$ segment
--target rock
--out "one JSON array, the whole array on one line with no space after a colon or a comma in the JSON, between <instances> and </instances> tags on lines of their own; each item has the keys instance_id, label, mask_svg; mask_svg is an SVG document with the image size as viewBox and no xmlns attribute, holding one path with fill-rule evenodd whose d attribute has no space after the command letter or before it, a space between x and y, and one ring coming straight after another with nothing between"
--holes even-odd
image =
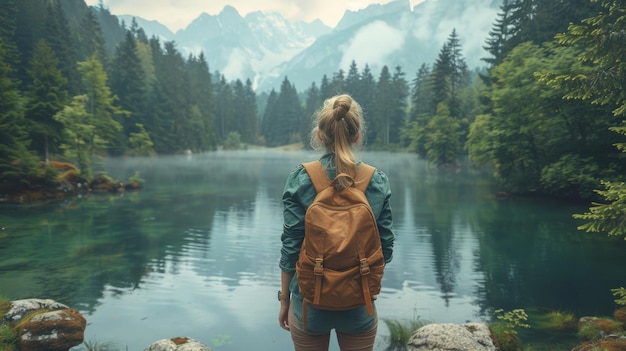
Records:
<instances>
[{"instance_id":1,"label":"rock","mask_svg":"<svg viewBox=\"0 0 626 351\"><path fill-rule=\"evenodd\" d=\"M84 339L84 332L86 325L86 320L78 311L71 309L63 309L54 311L40 313L35 315L27 321L18 323L19 349L22 351L36 351L40 350L53 351L65 351L82 343Z\"/></svg>"},{"instance_id":2,"label":"rock","mask_svg":"<svg viewBox=\"0 0 626 351\"><path fill-rule=\"evenodd\" d=\"M209 347L193 339L185 337L177 337L169 339L165 339L157 341L152 344L147 348L143 351L212 351Z\"/></svg>"},{"instance_id":3,"label":"rock","mask_svg":"<svg viewBox=\"0 0 626 351\"><path fill-rule=\"evenodd\" d=\"M584 343L573 348L572 351L585 351L608 350L626 350L626 336L620 335L608 335L600 340L590 341Z\"/></svg>"},{"instance_id":4,"label":"rock","mask_svg":"<svg viewBox=\"0 0 626 351\"><path fill-rule=\"evenodd\" d=\"M114 180L107 176L99 175L94 178L90 184L91 190L95 192L108 193L122 191L125 189L121 183Z\"/></svg>"},{"instance_id":5,"label":"rock","mask_svg":"<svg viewBox=\"0 0 626 351\"><path fill-rule=\"evenodd\" d=\"M417 330L411 337L408 343L407 351L498 351L491 336L491 332L488 326L483 323L468 323L463 325L453 324L429 324Z\"/></svg>"},{"instance_id":6,"label":"rock","mask_svg":"<svg viewBox=\"0 0 626 351\"><path fill-rule=\"evenodd\" d=\"M585 341L597 340L605 337L608 335L621 333L623 330L623 323L619 321L608 318L586 316L579 319L578 332L578 336Z\"/></svg>"},{"instance_id":7,"label":"rock","mask_svg":"<svg viewBox=\"0 0 626 351\"><path fill-rule=\"evenodd\" d=\"M55 310L68 309L69 307L65 305L50 299L24 299L20 300L15 300L11 302L11 308L8 313L4 315L3 320L6 322L14 323L18 322L27 315L32 312L39 310Z\"/></svg>"},{"instance_id":8,"label":"rock","mask_svg":"<svg viewBox=\"0 0 626 351\"><path fill-rule=\"evenodd\" d=\"M24 351L35 351L39 350L54 351L65 351L82 343L84 338L84 331L86 327L86 320L78 311L71 309L67 306L50 299L24 299L11 301L11 308L2 318L2 323L8 323L14 329L18 336L19 350Z\"/></svg>"}]
</instances>

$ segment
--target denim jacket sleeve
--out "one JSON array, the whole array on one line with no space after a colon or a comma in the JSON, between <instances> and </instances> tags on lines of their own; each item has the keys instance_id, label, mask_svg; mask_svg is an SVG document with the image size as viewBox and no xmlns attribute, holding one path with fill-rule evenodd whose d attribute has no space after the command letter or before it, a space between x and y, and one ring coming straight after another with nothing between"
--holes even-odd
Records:
<instances>
[{"instance_id":1,"label":"denim jacket sleeve","mask_svg":"<svg viewBox=\"0 0 626 351\"><path fill-rule=\"evenodd\" d=\"M316 193L311 181L304 167L300 165L290 173L287 179L282 196L284 221L283 226L281 256L279 265L280 269L286 272L294 272L296 264L304 237L304 218L306 210L313 201ZM385 173L377 169L366 191L366 196L377 221L385 262L389 263L392 258L394 238L392 227L392 214L390 204L391 189L389 181ZM330 177L334 175L334 170L327 170Z\"/></svg>"}]
</instances>

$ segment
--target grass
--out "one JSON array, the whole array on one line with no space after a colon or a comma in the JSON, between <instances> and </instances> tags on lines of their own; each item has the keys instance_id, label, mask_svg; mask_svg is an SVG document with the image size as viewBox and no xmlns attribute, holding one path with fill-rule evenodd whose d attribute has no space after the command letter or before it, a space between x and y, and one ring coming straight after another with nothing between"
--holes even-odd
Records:
<instances>
[{"instance_id":1,"label":"grass","mask_svg":"<svg viewBox=\"0 0 626 351\"><path fill-rule=\"evenodd\" d=\"M4 324L0 326L0 351L17 351L16 340L17 342L17 335L8 324Z\"/></svg>"},{"instance_id":2,"label":"grass","mask_svg":"<svg viewBox=\"0 0 626 351\"><path fill-rule=\"evenodd\" d=\"M390 334L388 338L388 345L385 351L402 351L407 350L407 344L410 338L415 331L428 323L417 318L412 320L403 322L398 320L384 319L383 320L389 330Z\"/></svg>"},{"instance_id":3,"label":"grass","mask_svg":"<svg viewBox=\"0 0 626 351\"><path fill-rule=\"evenodd\" d=\"M120 350L117 344L113 342L101 342L94 339L90 340L85 340L83 343L86 349L86 351L116 351Z\"/></svg>"}]
</instances>

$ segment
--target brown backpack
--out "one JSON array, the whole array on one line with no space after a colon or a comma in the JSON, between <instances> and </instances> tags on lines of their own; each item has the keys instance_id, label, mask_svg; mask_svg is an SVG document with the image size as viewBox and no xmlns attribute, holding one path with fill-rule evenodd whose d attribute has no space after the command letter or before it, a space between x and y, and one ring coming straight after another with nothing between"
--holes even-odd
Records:
<instances>
[{"instance_id":1,"label":"brown backpack","mask_svg":"<svg viewBox=\"0 0 626 351\"><path fill-rule=\"evenodd\" d=\"M319 161L303 164L318 194L305 213L305 235L296 267L296 271L300 292L304 299L303 310L303 318L306 324L306 305L309 304L319 309L332 310L345 310L365 305L369 314L373 314L372 302L380 292L385 263L378 229L375 217L365 195L365 191L376 168L360 162L354 181L348 174L339 174L331 183L323 166ZM353 185L338 192L332 184L340 177L349 177Z\"/></svg>"}]
</instances>

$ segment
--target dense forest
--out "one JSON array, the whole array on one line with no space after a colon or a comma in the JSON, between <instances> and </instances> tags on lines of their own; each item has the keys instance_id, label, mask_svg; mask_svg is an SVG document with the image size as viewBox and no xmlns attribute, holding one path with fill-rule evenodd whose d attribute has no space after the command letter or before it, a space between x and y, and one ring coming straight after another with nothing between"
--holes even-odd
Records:
<instances>
[{"instance_id":1,"label":"dense forest","mask_svg":"<svg viewBox=\"0 0 626 351\"><path fill-rule=\"evenodd\" d=\"M98 158L114 155L142 156L204 151L253 145L272 147L302 142L306 145L314 112L319 109L324 99L338 93L348 93L361 103L367 116L367 149L413 152L436 166L454 166L467 159L474 166L489 167L504 190L512 193L549 195L562 198L624 200L626 88L625 62L626 4L623 0L504 0L485 43L484 69L471 69L466 65L458 32L451 32L434 61L417 67L383 67L379 73L353 63L346 72L341 69L299 93L285 76L280 89L256 93L251 81L230 80L219 72L212 72L203 54L184 57L174 43L148 37L136 23L122 24L103 6L87 7L82 0L3 0L0 7L0 181L30 183L55 174L45 166L51 160L75 163L86 178L91 177ZM612 225L624 227L623 218ZM406 72L416 72L414 77L407 77Z\"/></svg>"}]
</instances>

